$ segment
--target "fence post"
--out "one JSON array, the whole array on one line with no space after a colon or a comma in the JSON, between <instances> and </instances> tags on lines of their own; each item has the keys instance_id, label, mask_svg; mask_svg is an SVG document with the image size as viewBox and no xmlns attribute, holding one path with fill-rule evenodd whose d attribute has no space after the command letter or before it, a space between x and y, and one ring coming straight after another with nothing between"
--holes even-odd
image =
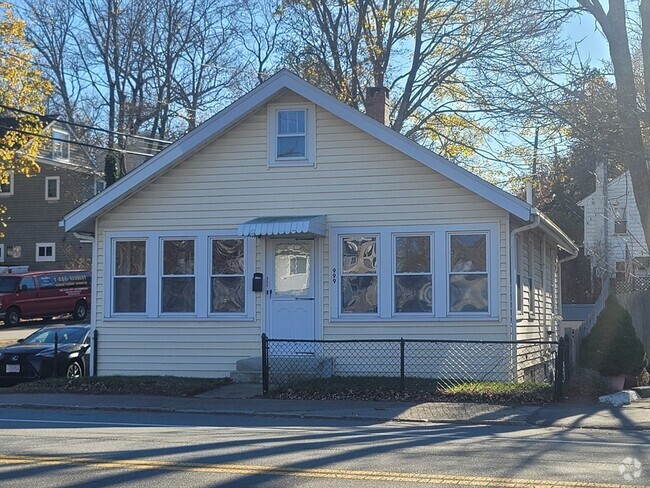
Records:
<instances>
[{"instance_id":1,"label":"fence post","mask_svg":"<svg viewBox=\"0 0 650 488\"><path fill-rule=\"evenodd\" d=\"M565 341L564 337L559 337L558 346L556 356L554 390L554 401L558 402L561 400L564 394L565 366L565 361L566 357L565 352Z\"/></svg>"},{"instance_id":2,"label":"fence post","mask_svg":"<svg viewBox=\"0 0 650 488\"><path fill-rule=\"evenodd\" d=\"M262 339L262 382L263 394L265 397L268 393L269 387L269 349L268 338L264 332L261 337Z\"/></svg>"},{"instance_id":3,"label":"fence post","mask_svg":"<svg viewBox=\"0 0 650 488\"><path fill-rule=\"evenodd\" d=\"M98 332L96 328L93 333L92 353L93 361L93 376L98 376L97 368L98 366Z\"/></svg>"},{"instance_id":4,"label":"fence post","mask_svg":"<svg viewBox=\"0 0 650 488\"><path fill-rule=\"evenodd\" d=\"M400 396L404 396L405 386L405 342L402 337L400 340Z\"/></svg>"},{"instance_id":5,"label":"fence post","mask_svg":"<svg viewBox=\"0 0 650 488\"><path fill-rule=\"evenodd\" d=\"M54 369L53 373L53 377L56 378L58 377L58 333L55 332L54 338L53 369Z\"/></svg>"}]
</instances>

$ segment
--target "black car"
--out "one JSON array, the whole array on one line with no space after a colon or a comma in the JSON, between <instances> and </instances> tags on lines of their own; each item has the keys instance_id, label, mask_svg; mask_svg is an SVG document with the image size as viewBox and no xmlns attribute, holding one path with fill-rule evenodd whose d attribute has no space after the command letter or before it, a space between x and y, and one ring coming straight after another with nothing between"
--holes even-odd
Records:
<instances>
[{"instance_id":1,"label":"black car","mask_svg":"<svg viewBox=\"0 0 650 488\"><path fill-rule=\"evenodd\" d=\"M55 376L55 363L57 376L72 378L84 376L88 372L90 343L90 325L71 326L57 325L45 326L14 345L7 346L0 353L0 382L5 383L13 383ZM58 355L55 361L55 348Z\"/></svg>"}]
</instances>

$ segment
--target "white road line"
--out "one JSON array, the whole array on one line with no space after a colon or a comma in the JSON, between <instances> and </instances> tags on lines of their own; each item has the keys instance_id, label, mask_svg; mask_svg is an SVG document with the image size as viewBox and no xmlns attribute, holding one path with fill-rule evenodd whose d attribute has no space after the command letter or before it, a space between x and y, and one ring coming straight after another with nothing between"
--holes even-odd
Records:
<instances>
[{"instance_id":1,"label":"white road line","mask_svg":"<svg viewBox=\"0 0 650 488\"><path fill-rule=\"evenodd\" d=\"M323 429L307 429L303 427L284 427L280 426L269 428L240 427L226 426L197 426L174 424L137 423L117 422L105 422L91 421L23 419L0 418L0 422L19 423L51 424L56 425L77 425L111 427L138 427L177 428L197 430L240 431L253 434L260 433L277 433L278 431L298 433L305 433L324 432L337 433L341 437L353 435L368 435L381 438L387 437L391 440L397 441L413 438L450 439L477 442L483 442L504 441L508 442L580 445L632 447L650 449L650 443L588 440L554 439L545 439L535 436L527 437L499 434L480 434L476 437L469 433L465 435L427 432L397 432L389 430L382 432L365 432L373 427L367 427L350 431L342 431L331 428Z\"/></svg>"}]
</instances>

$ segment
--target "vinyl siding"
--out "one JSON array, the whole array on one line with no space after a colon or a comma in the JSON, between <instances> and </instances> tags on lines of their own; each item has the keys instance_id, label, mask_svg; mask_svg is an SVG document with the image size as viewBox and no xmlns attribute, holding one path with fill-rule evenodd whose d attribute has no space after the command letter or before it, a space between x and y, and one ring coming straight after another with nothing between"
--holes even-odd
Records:
<instances>
[{"instance_id":1,"label":"vinyl siding","mask_svg":"<svg viewBox=\"0 0 650 488\"><path fill-rule=\"evenodd\" d=\"M94 312L99 335L98 374L172 374L198 376L226 376L234 367L237 359L259 355L260 337L263 328L264 294L256 293L255 321L234 322L214 321L120 321L103 319L105 231L235 230L239 224L256 217L292 215L327 215L328 232L333 227L391 226L489 223L498 225L498 280L499 308L498 319L487 320L354 322L330 321L330 236L319 239L322 261L320 270L322 299L316 322L322 315L322 334L325 339L377 338L508 339L509 302L508 249L509 216L507 212L323 110L316 108L316 167L267 167L267 111L264 107L193 156L165 173L98 220L97 245L97 296ZM265 239L256 239L256 271L264 273ZM305 102L290 94L286 94L272 103Z\"/></svg>"}]
</instances>

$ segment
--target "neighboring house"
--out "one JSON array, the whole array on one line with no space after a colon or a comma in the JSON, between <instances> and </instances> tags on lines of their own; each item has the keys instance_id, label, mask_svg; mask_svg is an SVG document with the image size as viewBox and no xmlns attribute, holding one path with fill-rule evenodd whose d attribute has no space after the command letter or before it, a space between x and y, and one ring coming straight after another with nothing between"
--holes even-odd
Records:
<instances>
[{"instance_id":1,"label":"neighboring house","mask_svg":"<svg viewBox=\"0 0 650 488\"><path fill-rule=\"evenodd\" d=\"M632 281L636 278L650 277L650 257L634 195L631 178L628 171L608 181L604 165L600 165L597 171L596 190L578 203L584 210L584 240L585 254L590 260L594 275L605 279L615 277L618 282Z\"/></svg>"},{"instance_id":2,"label":"neighboring house","mask_svg":"<svg viewBox=\"0 0 650 488\"><path fill-rule=\"evenodd\" d=\"M41 171L32 177L11 173L8 184L0 185L0 204L6 207L7 228L1 229L5 235L0 241L0 266L26 265L32 271L73 268L90 268L91 245L81 241L71 233L66 233L59 223L65 214L93 196L96 192L97 176L90 166L87 154L78 146L70 143L70 132L63 123L47 121L53 138L45 142L37 159Z\"/></svg>"},{"instance_id":3,"label":"neighboring house","mask_svg":"<svg viewBox=\"0 0 650 488\"><path fill-rule=\"evenodd\" d=\"M92 321L98 332L98 374L161 374L208 377L228 376L239 359L260 355L260 335L264 332L272 338L319 339L375 339L390 338L495 340L558 339L561 252L573 257L578 249L557 226L532 207L283 70L64 218L66 231L84 233L94 240Z\"/></svg>"}]
</instances>

